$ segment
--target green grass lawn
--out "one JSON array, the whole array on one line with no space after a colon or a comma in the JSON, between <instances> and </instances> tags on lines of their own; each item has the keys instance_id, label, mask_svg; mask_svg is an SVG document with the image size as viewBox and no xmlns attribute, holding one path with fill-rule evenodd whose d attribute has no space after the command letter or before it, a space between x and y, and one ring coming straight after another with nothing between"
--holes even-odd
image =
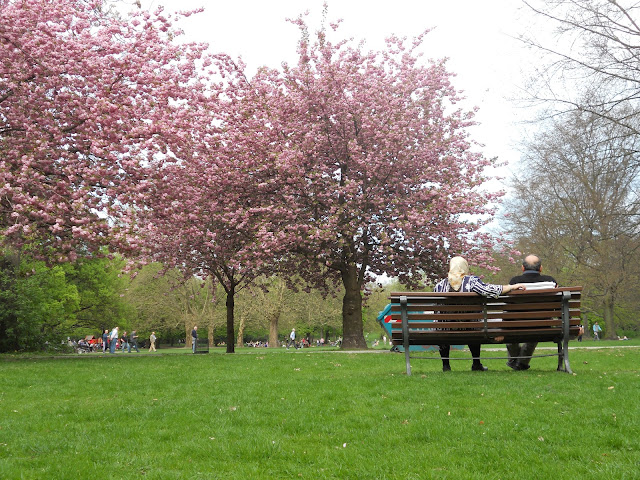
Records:
<instances>
[{"instance_id":1,"label":"green grass lawn","mask_svg":"<svg viewBox=\"0 0 640 480\"><path fill-rule=\"evenodd\" d=\"M554 371L558 361L554 357L534 359L530 371L512 372L502 360L486 360L489 372L470 372L470 359L452 362L453 372L443 373L439 361L413 361L413 376L405 376L404 355L384 352L353 354L310 349L298 350L239 349L236 355L222 355L223 349L212 349L211 355L178 355L119 354L114 356L80 355L62 358L0 356L0 479L83 479L275 478L420 479L426 478L489 479L611 479L639 478L640 463L640 348L572 349L570 357L575 376ZM455 356L468 357L468 352L454 352ZM604 346L588 341L585 346Z\"/></svg>"}]
</instances>

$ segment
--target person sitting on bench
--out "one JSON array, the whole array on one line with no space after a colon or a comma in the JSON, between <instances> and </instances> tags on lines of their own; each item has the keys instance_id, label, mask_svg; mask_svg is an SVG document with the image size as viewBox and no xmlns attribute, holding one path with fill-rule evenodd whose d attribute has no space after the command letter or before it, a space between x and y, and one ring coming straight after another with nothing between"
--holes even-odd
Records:
<instances>
[{"instance_id":1,"label":"person sitting on bench","mask_svg":"<svg viewBox=\"0 0 640 480\"><path fill-rule=\"evenodd\" d=\"M507 293L513 290L523 290L526 288L524 284L520 283L509 285L486 284L478 277L469 273L469 267L467 262L463 257L457 256L450 259L450 266L448 277L438 282L434 288L434 292L438 293L445 292L474 292L482 296L496 298L502 294ZM471 371L486 371L488 368L482 365L480 358L480 353L481 347L479 343L468 344L473 359ZM439 350L443 366L443 371L451 371L449 359L450 345L446 345L439 345Z\"/></svg>"},{"instance_id":2,"label":"person sitting on bench","mask_svg":"<svg viewBox=\"0 0 640 480\"><path fill-rule=\"evenodd\" d=\"M553 277L541 274L542 270L541 260L538 256L530 254L526 256L522 263L522 275L515 276L510 280L510 284L521 283L527 284L528 289L534 288L532 284L536 284L535 288L554 288L558 285ZM527 342L522 344L517 343L513 344L506 344L509 357L507 365L514 370L526 370L530 368L529 364L538 342Z\"/></svg>"}]
</instances>

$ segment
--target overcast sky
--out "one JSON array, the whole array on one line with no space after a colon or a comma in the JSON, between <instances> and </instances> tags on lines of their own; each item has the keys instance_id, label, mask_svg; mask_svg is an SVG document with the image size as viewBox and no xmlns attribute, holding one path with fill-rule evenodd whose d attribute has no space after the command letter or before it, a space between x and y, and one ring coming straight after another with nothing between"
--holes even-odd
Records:
<instances>
[{"instance_id":1,"label":"overcast sky","mask_svg":"<svg viewBox=\"0 0 640 480\"><path fill-rule=\"evenodd\" d=\"M528 16L518 0L437 0L396 0L385 2L358 0L328 0L328 20L342 19L341 36L365 41L365 49L378 50L384 48L384 39L391 34L412 37L432 27L423 46L424 55L429 58L449 57L449 70L456 74L454 85L465 92L469 106L480 107L476 119L482 124L472 130L473 139L485 145L484 154L489 157L497 156L514 168L520 156L514 146L521 134L519 123L532 115L509 100L525 82L525 72L530 69L531 58L513 37L528 28ZM244 60L251 74L260 66L278 67L282 61L296 62L296 45L299 35L297 27L286 22L286 18L293 18L308 10L311 30L319 28L324 0L141 0L142 7L153 10L161 4L169 11L188 10L203 6L206 10L179 23L189 39L208 42L212 52L224 52Z\"/></svg>"}]
</instances>

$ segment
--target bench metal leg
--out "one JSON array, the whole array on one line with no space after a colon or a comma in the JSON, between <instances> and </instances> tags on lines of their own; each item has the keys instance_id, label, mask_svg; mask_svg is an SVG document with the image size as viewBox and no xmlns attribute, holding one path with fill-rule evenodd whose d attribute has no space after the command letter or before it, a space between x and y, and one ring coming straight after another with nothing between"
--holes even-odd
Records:
<instances>
[{"instance_id":1,"label":"bench metal leg","mask_svg":"<svg viewBox=\"0 0 640 480\"><path fill-rule=\"evenodd\" d=\"M559 371L563 371L564 369L564 354L562 345L560 341L558 343L557 341L558 357L558 365L557 370Z\"/></svg>"},{"instance_id":2,"label":"bench metal leg","mask_svg":"<svg viewBox=\"0 0 640 480\"><path fill-rule=\"evenodd\" d=\"M411 374L411 370L410 359L409 349L408 346L405 346L405 351L406 371L408 376L412 375Z\"/></svg>"},{"instance_id":3,"label":"bench metal leg","mask_svg":"<svg viewBox=\"0 0 640 480\"><path fill-rule=\"evenodd\" d=\"M411 374L410 356L409 333L408 323L407 304L407 296L400 296L401 312L401 316L403 336L403 346L405 351L406 371L408 376L412 375Z\"/></svg>"},{"instance_id":4,"label":"bench metal leg","mask_svg":"<svg viewBox=\"0 0 640 480\"><path fill-rule=\"evenodd\" d=\"M568 340L565 340L557 342L558 350L558 366L557 370L566 372L571 374L573 373L570 366L568 355Z\"/></svg>"},{"instance_id":5,"label":"bench metal leg","mask_svg":"<svg viewBox=\"0 0 640 480\"><path fill-rule=\"evenodd\" d=\"M573 373L570 367L568 355L568 347L569 337L570 321L569 302L572 295L568 292L563 292L562 318L563 336L562 341L558 343L558 371L564 371L571 374Z\"/></svg>"},{"instance_id":6,"label":"bench metal leg","mask_svg":"<svg viewBox=\"0 0 640 480\"><path fill-rule=\"evenodd\" d=\"M569 354L568 345L568 339L565 338L563 341L563 356L562 356L564 363L564 368L563 370L568 373L571 374L573 373L570 366L568 352Z\"/></svg>"}]
</instances>

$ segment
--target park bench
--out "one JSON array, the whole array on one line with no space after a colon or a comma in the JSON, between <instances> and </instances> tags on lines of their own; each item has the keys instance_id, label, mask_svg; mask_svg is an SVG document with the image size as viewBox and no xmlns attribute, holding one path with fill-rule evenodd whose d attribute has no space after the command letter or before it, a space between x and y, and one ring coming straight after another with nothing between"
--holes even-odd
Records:
<instances>
[{"instance_id":1,"label":"park bench","mask_svg":"<svg viewBox=\"0 0 640 480\"><path fill-rule=\"evenodd\" d=\"M514 291L496 298L484 297L474 293L451 292L445 293L417 292L400 292L390 294L391 304L391 340L394 346L404 346L407 375L411 374L410 358L440 358L412 355L410 345L465 345L470 343L497 344L552 341L557 344L558 363L558 370L572 373L569 362L568 351L568 341L578 336L580 322L580 303L582 286L532 290ZM537 357L550 355L533 355Z\"/></svg>"}]
</instances>

